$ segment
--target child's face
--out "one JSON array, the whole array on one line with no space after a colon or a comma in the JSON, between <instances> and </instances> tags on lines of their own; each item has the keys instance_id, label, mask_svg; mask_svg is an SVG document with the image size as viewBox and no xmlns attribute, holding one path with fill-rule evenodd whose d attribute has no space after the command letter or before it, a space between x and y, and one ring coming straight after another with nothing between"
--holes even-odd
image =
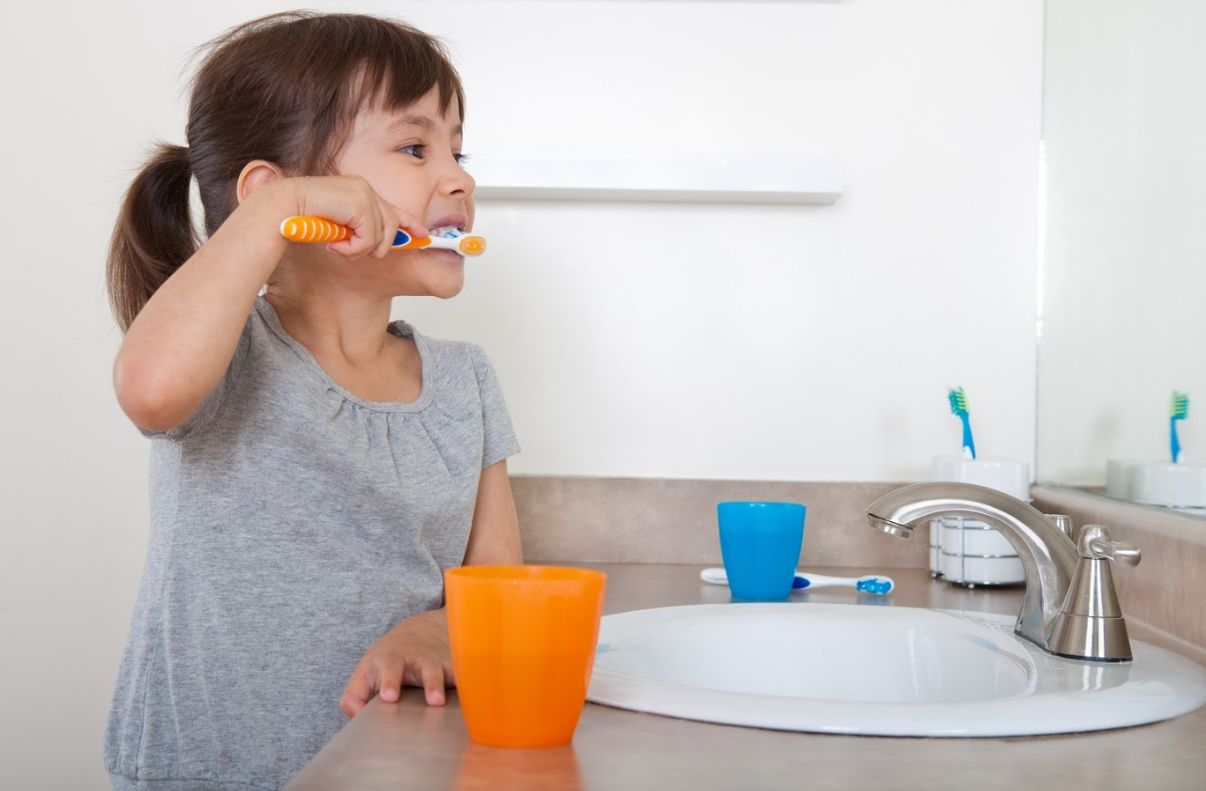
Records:
<instances>
[{"instance_id":1,"label":"child's face","mask_svg":"<svg viewBox=\"0 0 1206 791\"><path fill-rule=\"evenodd\" d=\"M383 199L419 220L431 231L443 225L471 229L474 216L473 192L476 182L459 164L462 141L460 110L454 99L445 113L440 113L438 91L435 87L419 100L403 110L364 109L358 114L345 147L335 162L338 174L363 176ZM389 288L393 295L430 295L448 298L460 292L464 279L464 259L453 251L443 250L394 251L383 259L367 259L357 263L363 274Z\"/></svg>"}]
</instances>

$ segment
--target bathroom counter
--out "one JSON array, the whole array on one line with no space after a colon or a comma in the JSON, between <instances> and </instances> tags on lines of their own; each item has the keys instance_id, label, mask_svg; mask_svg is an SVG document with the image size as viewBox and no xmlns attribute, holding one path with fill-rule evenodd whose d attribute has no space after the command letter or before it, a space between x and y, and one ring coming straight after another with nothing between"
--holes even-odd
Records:
<instances>
[{"instance_id":1,"label":"bathroom counter","mask_svg":"<svg viewBox=\"0 0 1206 791\"><path fill-rule=\"evenodd\" d=\"M454 691L445 707L426 707L420 689L407 689L397 705L373 700L287 785L287 791L406 789L810 789L1011 789L1067 787L1093 789L1200 789L1206 770L1206 707L1173 720L1125 729L1047 737L971 739L884 738L770 731L675 719L587 703L571 746L546 750L511 750L482 747L469 742ZM606 614L653 607L729 601L727 588L706 585L698 581L700 565L578 564L608 573ZM922 569L892 569L897 588L888 598L893 605L976 610L1014 614L1020 606L1022 589L962 589L932 579ZM792 601L858 603L861 597L851 588L793 591ZM875 573L877 569L825 568L817 572L847 576ZM1154 635L1133 628L1132 638L1161 645Z\"/></svg>"}]
</instances>

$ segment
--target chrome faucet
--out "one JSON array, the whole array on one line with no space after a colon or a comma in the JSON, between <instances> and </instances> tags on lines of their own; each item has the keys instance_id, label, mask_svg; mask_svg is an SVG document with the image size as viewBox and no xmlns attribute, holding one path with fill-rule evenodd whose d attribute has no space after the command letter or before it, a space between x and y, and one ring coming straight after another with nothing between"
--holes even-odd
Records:
<instances>
[{"instance_id":1,"label":"chrome faucet","mask_svg":"<svg viewBox=\"0 0 1206 791\"><path fill-rule=\"evenodd\" d=\"M1049 518L1026 503L997 490L972 484L944 482L907 485L886 494L867 507L868 524L896 537L908 538L919 523L936 516L961 516L982 520L997 528L1016 550L1025 570L1026 590L1014 631L1052 654L1095 661L1129 661L1132 656L1125 626L1109 574L1108 559L1133 566L1139 562L1140 549L1124 542L1111 542L1103 527L1091 525L1082 530L1079 546Z\"/></svg>"}]
</instances>

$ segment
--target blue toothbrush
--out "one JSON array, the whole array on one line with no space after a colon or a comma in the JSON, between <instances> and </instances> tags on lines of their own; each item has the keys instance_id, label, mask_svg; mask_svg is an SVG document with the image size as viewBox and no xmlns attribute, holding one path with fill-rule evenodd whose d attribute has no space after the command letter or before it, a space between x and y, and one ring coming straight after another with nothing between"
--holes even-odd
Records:
<instances>
[{"instance_id":1,"label":"blue toothbrush","mask_svg":"<svg viewBox=\"0 0 1206 791\"><path fill-rule=\"evenodd\" d=\"M1187 394L1174 391L1171 398L1170 417L1170 451L1173 464L1181 462L1181 448L1177 433L1176 425L1177 421L1186 419L1188 414L1189 399Z\"/></svg>"},{"instance_id":2,"label":"blue toothbrush","mask_svg":"<svg viewBox=\"0 0 1206 791\"><path fill-rule=\"evenodd\" d=\"M963 427L963 436L962 441L964 457L974 460L976 455L975 447L970 422L967 398L962 387L948 389L948 398L952 413L961 419Z\"/></svg>"},{"instance_id":3,"label":"blue toothbrush","mask_svg":"<svg viewBox=\"0 0 1206 791\"><path fill-rule=\"evenodd\" d=\"M858 591L883 597L894 589L894 581L890 577L879 575L870 575L854 578L827 576L797 571L793 579L792 589L800 589L814 587L847 586L856 588ZM701 571L701 580L710 584L727 585L727 574L723 568L708 568Z\"/></svg>"}]
</instances>

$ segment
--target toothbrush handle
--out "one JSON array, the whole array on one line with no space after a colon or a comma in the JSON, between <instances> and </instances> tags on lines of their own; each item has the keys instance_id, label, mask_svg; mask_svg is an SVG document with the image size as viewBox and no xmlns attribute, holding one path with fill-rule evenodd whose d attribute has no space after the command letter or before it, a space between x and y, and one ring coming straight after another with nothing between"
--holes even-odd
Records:
<instances>
[{"instance_id":1,"label":"toothbrush handle","mask_svg":"<svg viewBox=\"0 0 1206 791\"><path fill-rule=\"evenodd\" d=\"M972 432L970 424L970 417L966 414L960 415L963 426L963 436L962 443L965 449L970 452L971 457L974 461L976 454Z\"/></svg>"},{"instance_id":2,"label":"toothbrush handle","mask_svg":"<svg viewBox=\"0 0 1206 791\"><path fill-rule=\"evenodd\" d=\"M350 228L321 217L313 216L291 216L283 220L280 226L280 234L290 241L302 243L328 243L341 241L351 238L353 234ZM425 247L432 243L429 239L416 239L402 229L398 229L391 247L398 249Z\"/></svg>"},{"instance_id":3,"label":"toothbrush handle","mask_svg":"<svg viewBox=\"0 0 1206 791\"><path fill-rule=\"evenodd\" d=\"M293 242L308 243L327 243L341 241L351 238L352 232L350 228L320 217L308 216L291 216L283 220L280 227L280 232L283 237Z\"/></svg>"},{"instance_id":4,"label":"toothbrush handle","mask_svg":"<svg viewBox=\"0 0 1206 791\"><path fill-rule=\"evenodd\" d=\"M805 574L797 572L798 575L807 578L810 587L856 586L859 578L837 577L828 576L809 573Z\"/></svg>"},{"instance_id":5,"label":"toothbrush handle","mask_svg":"<svg viewBox=\"0 0 1206 791\"><path fill-rule=\"evenodd\" d=\"M722 568L706 568L701 571L700 575L700 579L704 582L716 585L728 585L727 572ZM797 571L794 576L793 581L793 589L808 587L809 583L802 574Z\"/></svg>"},{"instance_id":6,"label":"toothbrush handle","mask_svg":"<svg viewBox=\"0 0 1206 791\"><path fill-rule=\"evenodd\" d=\"M1180 463L1181 449L1176 428L1177 418L1170 418L1170 450L1172 462L1175 464Z\"/></svg>"}]
</instances>

